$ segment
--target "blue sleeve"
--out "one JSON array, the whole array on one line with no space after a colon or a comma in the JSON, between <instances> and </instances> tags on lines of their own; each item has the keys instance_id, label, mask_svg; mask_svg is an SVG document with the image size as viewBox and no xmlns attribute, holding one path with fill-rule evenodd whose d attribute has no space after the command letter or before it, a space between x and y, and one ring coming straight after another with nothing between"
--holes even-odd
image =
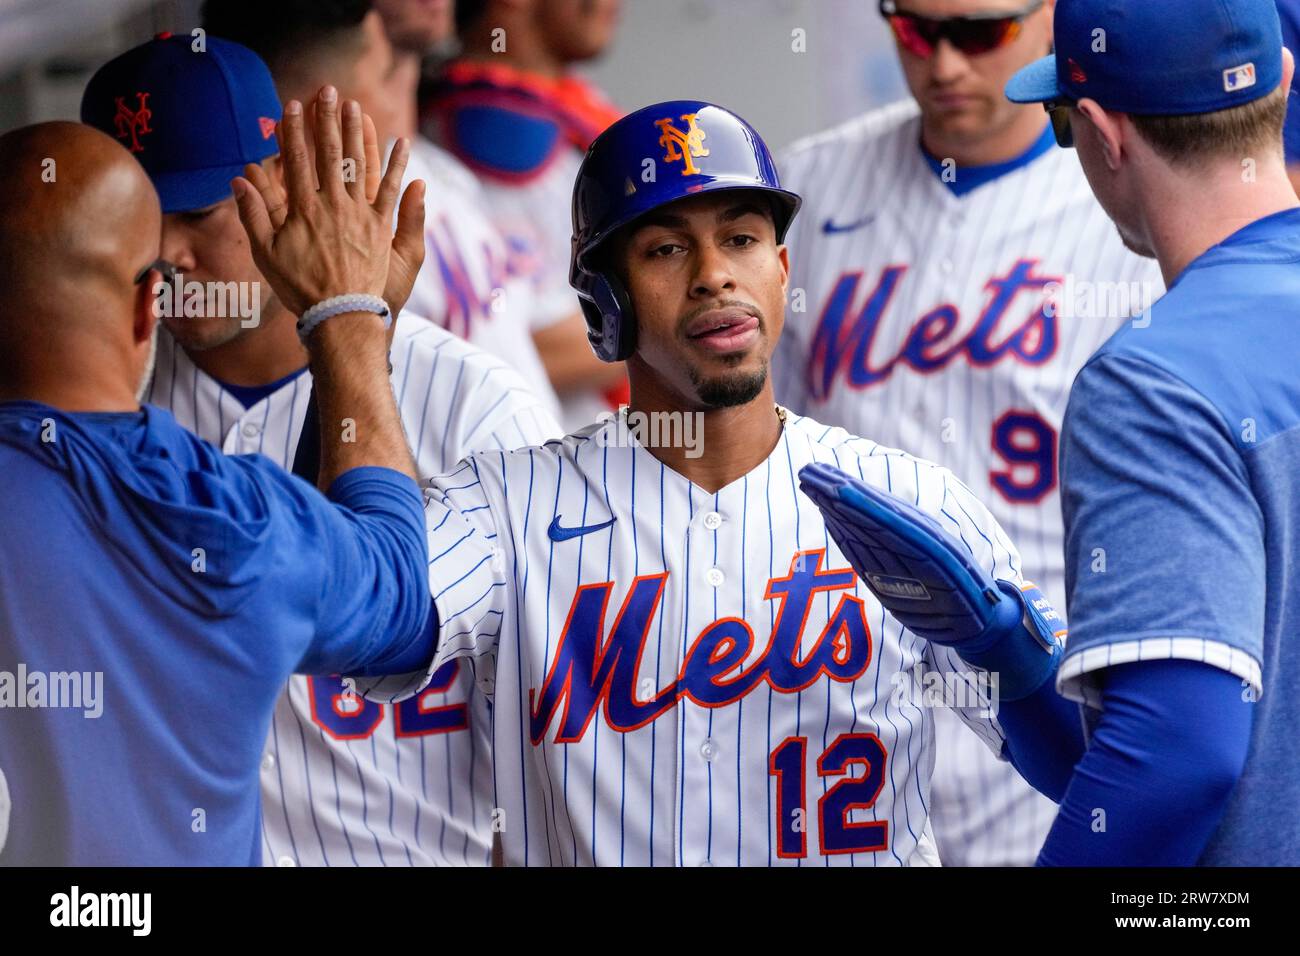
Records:
<instances>
[{"instance_id":1,"label":"blue sleeve","mask_svg":"<svg viewBox=\"0 0 1300 956\"><path fill-rule=\"evenodd\" d=\"M1057 683L1066 695L1095 705L1095 685L1108 667L1137 660L1176 659L1203 661L1229 672L1260 690L1266 607L1266 555L1263 517L1236 439L1238 427L1249 436L1250 422L1230 422L1200 391L1141 357L1104 352L1085 367L1073 386L1063 432L1061 452L1067 606L1071 632Z\"/></svg>"},{"instance_id":2,"label":"blue sleeve","mask_svg":"<svg viewBox=\"0 0 1300 956\"><path fill-rule=\"evenodd\" d=\"M427 541L421 493L414 480L388 468L362 467L347 471L336 479L325 496L334 504L321 502L322 533L317 536L324 570L315 639L298 669L306 673L362 673L379 664L395 667L415 658L421 668L433 654L432 632L428 625L432 605L427 576Z\"/></svg>"},{"instance_id":3,"label":"blue sleeve","mask_svg":"<svg viewBox=\"0 0 1300 956\"><path fill-rule=\"evenodd\" d=\"M1054 681L1049 680L1025 699L1001 702L997 717L1006 739L1004 755L1034 788L1055 802L1060 802L1070 781L1075 765L1084 754L1083 720L1080 705L1061 696L1054 687Z\"/></svg>"},{"instance_id":4,"label":"blue sleeve","mask_svg":"<svg viewBox=\"0 0 1300 956\"><path fill-rule=\"evenodd\" d=\"M1197 662L1165 660L1118 665L1105 671L1101 713L1086 754L1079 764L1038 860L1039 865L1094 866L1190 866L1198 860L1221 819L1233 789L1241 775L1249 748L1254 705L1244 698L1239 680L1229 673Z\"/></svg>"}]
</instances>

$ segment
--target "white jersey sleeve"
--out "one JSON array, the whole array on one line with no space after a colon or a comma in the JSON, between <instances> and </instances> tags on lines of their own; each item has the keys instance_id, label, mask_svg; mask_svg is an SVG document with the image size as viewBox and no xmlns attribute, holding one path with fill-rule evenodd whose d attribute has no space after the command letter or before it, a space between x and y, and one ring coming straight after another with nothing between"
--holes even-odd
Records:
<instances>
[{"instance_id":1,"label":"white jersey sleeve","mask_svg":"<svg viewBox=\"0 0 1300 956\"><path fill-rule=\"evenodd\" d=\"M449 474L430 480L424 488L429 551L429 575L438 620L436 653L428 669L408 674L356 679L359 690L370 700L390 702L406 699L424 687L437 670L453 659L466 658L474 665L475 684L490 699L494 690L495 669L492 662L509 598L498 533L486 491L479 477L476 461L470 457Z\"/></svg>"}]
</instances>

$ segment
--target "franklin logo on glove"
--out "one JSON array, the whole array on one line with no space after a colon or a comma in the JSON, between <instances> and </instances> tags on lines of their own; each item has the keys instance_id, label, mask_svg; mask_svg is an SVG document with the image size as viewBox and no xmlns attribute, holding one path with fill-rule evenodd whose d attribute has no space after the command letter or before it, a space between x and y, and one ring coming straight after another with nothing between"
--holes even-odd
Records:
<instances>
[{"instance_id":1,"label":"franklin logo on glove","mask_svg":"<svg viewBox=\"0 0 1300 956\"><path fill-rule=\"evenodd\" d=\"M901 599L927 601L931 600L931 595L924 585L915 579L894 577L879 574L871 573L866 575L866 580L874 592Z\"/></svg>"}]
</instances>

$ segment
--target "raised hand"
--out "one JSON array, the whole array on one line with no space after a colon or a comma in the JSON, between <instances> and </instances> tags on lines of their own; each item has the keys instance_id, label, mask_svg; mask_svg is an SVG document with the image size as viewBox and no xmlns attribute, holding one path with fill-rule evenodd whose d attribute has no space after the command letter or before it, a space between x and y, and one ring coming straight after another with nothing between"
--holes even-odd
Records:
<instances>
[{"instance_id":1,"label":"raised hand","mask_svg":"<svg viewBox=\"0 0 1300 956\"><path fill-rule=\"evenodd\" d=\"M373 129L354 101L343 102L341 124L337 92L329 86L322 89L314 105L315 172L306 143L304 110L298 101L287 103L280 133L286 189L279 190L260 166L251 165L233 182L242 223L249 236L254 260L284 306L297 316L322 300L349 293L366 293L383 296L395 313L404 305L424 257L423 229L424 183L412 183L401 198L395 234L392 223L410 146L399 140L382 179L369 167L378 165L378 148Z\"/></svg>"}]
</instances>

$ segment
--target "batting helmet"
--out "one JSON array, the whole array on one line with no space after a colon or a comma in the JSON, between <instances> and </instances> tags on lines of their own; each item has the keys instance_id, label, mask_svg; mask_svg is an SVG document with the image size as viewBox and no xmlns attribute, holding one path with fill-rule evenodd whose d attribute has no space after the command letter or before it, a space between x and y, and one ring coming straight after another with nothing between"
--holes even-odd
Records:
<instances>
[{"instance_id":1,"label":"batting helmet","mask_svg":"<svg viewBox=\"0 0 1300 956\"><path fill-rule=\"evenodd\" d=\"M694 194L727 190L760 190L772 199L778 244L782 240L802 201L798 195L782 188L769 150L753 127L731 111L700 100L668 101L639 110L614 123L591 144L576 177L573 202L573 230L570 281L578 294L592 347L601 359L611 362L627 359L636 348L636 324L625 287L600 256L602 246L616 231L655 209Z\"/></svg>"}]
</instances>

